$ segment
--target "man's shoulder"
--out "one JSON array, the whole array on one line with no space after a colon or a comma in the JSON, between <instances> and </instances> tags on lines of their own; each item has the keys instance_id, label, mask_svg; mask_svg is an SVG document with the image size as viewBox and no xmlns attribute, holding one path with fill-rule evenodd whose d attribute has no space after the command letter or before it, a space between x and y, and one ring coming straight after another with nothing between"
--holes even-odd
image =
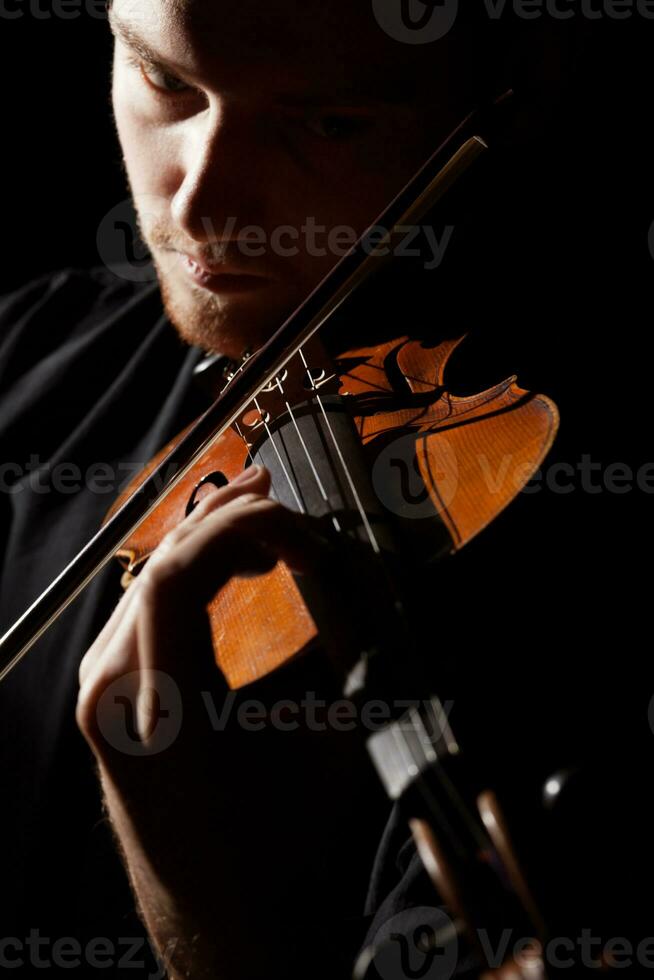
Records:
<instances>
[{"instance_id":1,"label":"man's shoulder","mask_svg":"<svg viewBox=\"0 0 654 980\"><path fill-rule=\"evenodd\" d=\"M135 270L129 268L97 266L88 268L68 267L44 273L0 296L0 387L4 387L28 369L51 355L81 343L92 344L95 338L114 336L123 328L137 334L158 320L163 314L160 292L152 267L142 269L140 278L135 278ZM133 324L140 327L135 332Z\"/></svg>"},{"instance_id":2,"label":"man's shoulder","mask_svg":"<svg viewBox=\"0 0 654 980\"><path fill-rule=\"evenodd\" d=\"M45 304L65 301L73 304L73 309L81 313L86 309L120 304L148 296L158 297L158 285L152 265L136 270L127 265L110 268L101 265L87 268L77 267L67 267L46 272L7 291L0 295L0 321L4 326L33 307L38 308Z\"/></svg>"}]
</instances>

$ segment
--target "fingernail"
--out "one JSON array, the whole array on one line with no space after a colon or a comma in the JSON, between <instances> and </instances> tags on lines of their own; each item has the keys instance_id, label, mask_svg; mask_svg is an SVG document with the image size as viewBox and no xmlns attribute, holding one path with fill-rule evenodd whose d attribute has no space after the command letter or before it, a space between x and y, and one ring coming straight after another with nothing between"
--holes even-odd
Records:
<instances>
[{"instance_id":1,"label":"fingernail","mask_svg":"<svg viewBox=\"0 0 654 980\"><path fill-rule=\"evenodd\" d=\"M247 468L236 477L230 481L231 485L241 485L260 476L263 468L258 465L252 465Z\"/></svg>"}]
</instances>

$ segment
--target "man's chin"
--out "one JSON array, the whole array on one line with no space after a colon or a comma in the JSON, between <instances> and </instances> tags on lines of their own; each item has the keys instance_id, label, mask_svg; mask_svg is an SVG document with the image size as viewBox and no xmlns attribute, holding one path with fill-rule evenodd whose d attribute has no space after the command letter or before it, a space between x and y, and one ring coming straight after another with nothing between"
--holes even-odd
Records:
<instances>
[{"instance_id":1,"label":"man's chin","mask_svg":"<svg viewBox=\"0 0 654 980\"><path fill-rule=\"evenodd\" d=\"M197 287L193 288L171 280L170 275L164 275L158 268L157 272L164 309L168 318L181 338L190 345L197 346L209 352L217 352L238 360L247 351L254 352L273 334L293 308L292 303L271 302L271 298L263 295L224 297Z\"/></svg>"}]
</instances>

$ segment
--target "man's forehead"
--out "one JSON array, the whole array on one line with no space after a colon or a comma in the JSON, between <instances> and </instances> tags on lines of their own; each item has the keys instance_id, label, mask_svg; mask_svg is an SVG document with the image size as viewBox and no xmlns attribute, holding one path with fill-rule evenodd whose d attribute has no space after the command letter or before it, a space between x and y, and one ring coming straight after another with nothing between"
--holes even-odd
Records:
<instances>
[{"instance_id":1,"label":"man's forehead","mask_svg":"<svg viewBox=\"0 0 654 980\"><path fill-rule=\"evenodd\" d=\"M302 44L314 51L332 50L336 56L341 51L352 49L358 41L370 48L389 49L389 39L375 19L372 3L367 0L272 0L265 2L259 0L153 0L173 19L183 22L191 32L205 33L215 38L219 35L245 50L249 47L259 49L269 44L282 52L298 51Z\"/></svg>"},{"instance_id":2,"label":"man's forehead","mask_svg":"<svg viewBox=\"0 0 654 980\"><path fill-rule=\"evenodd\" d=\"M252 69L258 73L266 66L275 71L282 85L284 77L304 73L318 92L322 81L325 90L334 91L337 82L345 98L348 89L366 94L378 92L380 99L394 101L412 100L418 95L426 77L437 84L451 67L450 46L444 42L430 46L430 51L420 50L389 37L376 21L371 0L271 0L263 3L259 0L114 0L114 10L119 19L155 47L165 43L167 51L191 57L205 67L215 65L218 70L235 66L242 72Z\"/></svg>"}]
</instances>

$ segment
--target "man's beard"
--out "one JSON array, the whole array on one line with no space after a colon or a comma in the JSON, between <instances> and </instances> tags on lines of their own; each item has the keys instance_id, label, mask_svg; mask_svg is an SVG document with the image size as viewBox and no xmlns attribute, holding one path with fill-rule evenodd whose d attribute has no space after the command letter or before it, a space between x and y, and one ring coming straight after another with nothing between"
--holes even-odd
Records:
<instances>
[{"instance_id":1,"label":"man's beard","mask_svg":"<svg viewBox=\"0 0 654 980\"><path fill-rule=\"evenodd\" d=\"M226 317L223 301L219 296L192 286L185 290L181 289L179 283L175 284L175 265L180 256L174 251L175 243L164 222L155 220L147 227L136 204L136 200L132 197L138 230L142 241L149 250L158 281L165 314L181 339L190 346L197 346L209 352L222 353L221 346Z\"/></svg>"},{"instance_id":2,"label":"man's beard","mask_svg":"<svg viewBox=\"0 0 654 980\"><path fill-rule=\"evenodd\" d=\"M212 353L226 354L231 360L238 360L247 352L252 353L262 346L281 324L305 298L310 289L286 283L281 287L273 270L270 275L272 287L262 292L255 290L251 296L220 295L193 283L183 270L181 258L187 248L186 244L171 234L165 222L160 219L145 223L135 206L140 235L152 258L166 315L183 341ZM229 249L234 250L237 246L216 242L213 246L205 244L201 255L208 261L224 260L229 267L230 258ZM242 264L237 258L234 265ZM188 247L189 252L197 250Z\"/></svg>"},{"instance_id":3,"label":"man's beard","mask_svg":"<svg viewBox=\"0 0 654 980\"><path fill-rule=\"evenodd\" d=\"M206 295L200 295L198 290L188 294L190 300L185 303L181 302L176 290L170 287L167 275L155 261L156 268L164 310L169 320L183 341L192 346L198 346L209 352L220 352L220 339L225 321L225 313L220 297L207 292Z\"/></svg>"}]
</instances>

